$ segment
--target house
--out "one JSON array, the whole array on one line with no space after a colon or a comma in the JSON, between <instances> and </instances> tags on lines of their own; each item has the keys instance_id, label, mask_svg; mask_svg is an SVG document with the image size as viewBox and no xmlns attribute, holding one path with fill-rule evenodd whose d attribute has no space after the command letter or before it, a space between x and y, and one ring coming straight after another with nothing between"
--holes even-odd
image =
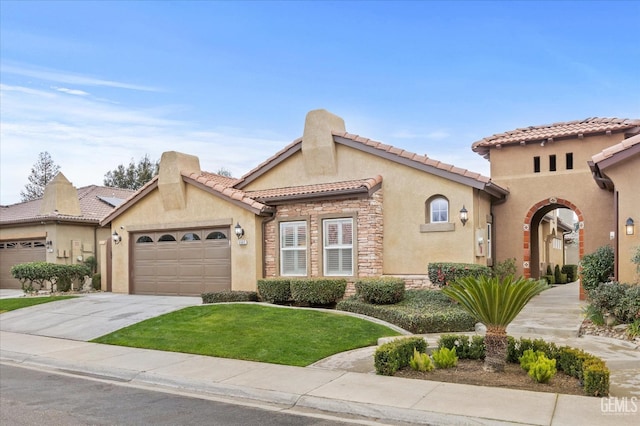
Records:
<instances>
[{"instance_id":1,"label":"house","mask_svg":"<svg viewBox=\"0 0 640 426\"><path fill-rule=\"evenodd\" d=\"M582 120L521 128L488 137L474 143L471 149L491 161L491 178L499 185L509 189L509 197L502 203L498 202L493 204L493 218L498 230L495 237L495 258L499 261L515 256L519 273L527 277L539 277L545 265L539 240L535 236L545 215L556 209L571 209L578 219L579 258L603 245L611 245L616 253L616 279L634 283L635 266L631 261L631 254L639 244L637 233L626 233L625 226L628 219L637 220L640 210L640 198L637 186L640 181L638 135L640 131L640 119L589 118Z\"/></svg>"},{"instance_id":2,"label":"house","mask_svg":"<svg viewBox=\"0 0 640 426\"><path fill-rule=\"evenodd\" d=\"M352 284L357 277L388 275L404 278L408 288L429 286L427 271L429 262L447 261L491 265L493 237L491 206L505 201L508 191L487 177L347 132L342 119L324 110L314 110L307 115L303 135L239 179L233 179L201 170L198 157L176 152L167 152L162 155L159 175L102 219L101 225L110 226L114 235L111 259L103 253L104 276L111 270L112 291L122 293L196 295L209 291L236 290L256 290L256 280L265 277L342 277Z\"/></svg>"},{"instance_id":3,"label":"house","mask_svg":"<svg viewBox=\"0 0 640 426\"><path fill-rule=\"evenodd\" d=\"M45 187L43 198L0 207L0 288L21 288L20 282L13 278L10 271L13 265L26 262L45 261L52 263L71 264L81 263L91 256L99 258L99 243L110 238L111 230L100 226L99 221L116 206L130 196L134 191L93 185L76 189L61 172Z\"/></svg>"}]
</instances>

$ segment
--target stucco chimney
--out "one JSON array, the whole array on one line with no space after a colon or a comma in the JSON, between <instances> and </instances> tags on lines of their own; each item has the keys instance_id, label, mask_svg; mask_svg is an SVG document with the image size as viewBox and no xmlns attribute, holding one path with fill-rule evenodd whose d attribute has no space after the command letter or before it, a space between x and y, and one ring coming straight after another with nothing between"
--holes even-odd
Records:
<instances>
[{"instance_id":1,"label":"stucco chimney","mask_svg":"<svg viewBox=\"0 0 640 426\"><path fill-rule=\"evenodd\" d=\"M323 109L317 109L309 112L306 117L302 145L302 152L306 170L308 174L314 176L335 174L337 171L336 148L333 140L332 132L345 132L345 124L343 119Z\"/></svg>"},{"instance_id":2,"label":"stucco chimney","mask_svg":"<svg viewBox=\"0 0 640 426\"><path fill-rule=\"evenodd\" d=\"M158 182L158 187L163 203L165 210L173 210L184 209L186 206L186 185L182 178L182 172L200 174L201 171L198 157L173 151L162 153L159 169Z\"/></svg>"},{"instance_id":3,"label":"stucco chimney","mask_svg":"<svg viewBox=\"0 0 640 426\"><path fill-rule=\"evenodd\" d=\"M82 213L80 207L77 190L73 186L60 171L45 187L39 214L46 215L55 213L60 215L77 216L81 216Z\"/></svg>"}]
</instances>

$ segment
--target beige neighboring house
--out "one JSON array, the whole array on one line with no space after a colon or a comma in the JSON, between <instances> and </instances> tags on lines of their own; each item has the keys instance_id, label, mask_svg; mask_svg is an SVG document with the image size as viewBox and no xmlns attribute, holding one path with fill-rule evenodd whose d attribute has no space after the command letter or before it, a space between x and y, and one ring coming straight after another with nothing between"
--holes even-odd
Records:
<instances>
[{"instance_id":1,"label":"beige neighboring house","mask_svg":"<svg viewBox=\"0 0 640 426\"><path fill-rule=\"evenodd\" d=\"M0 207L0 288L21 288L21 284L10 275L11 267L16 264L37 261L46 261L51 263L70 264L82 263L88 256L100 257L100 243L110 240L111 229L100 226L100 222L112 209L131 195L133 191L92 185L76 189L61 172L46 186L43 198ZM106 251L106 246L102 245L102 251Z\"/></svg>"},{"instance_id":2,"label":"beige neighboring house","mask_svg":"<svg viewBox=\"0 0 640 426\"><path fill-rule=\"evenodd\" d=\"M428 263L442 261L491 265L493 260L492 243L493 238L491 206L505 201L508 191L492 182L488 177L347 132L342 119L324 110L315 110L307 115L303 135L238 180L202 171L197 156L168 151L162 155L159 175L103 219L100 224L111 227L115 243L112 250L112 290L121 293L197 295L207 291L238 290L256 290L256 280L265 277L342 277L352 284L357 277L388 275L404 278L408 288L428 286Z\"/></svg>"},{"instance_id":3,"label":"beige neighboring house","mask_svg":"<svg viewBox=\"0 0 640 426\"><path fill-rule=\"evenodd\" d=\"M637 222L640 215L640 199L638 187L640 180L640 148L637 137L640 132L640 119L589 118L582 120L522 128L491 136L474 143L471 148L491 162L491 177L499 185L510 190L506 201L493 204L493 217L497 232L495 236L495 258L499 261L515 256L519 273L527 277L539 277L545 263L539 238L533 238L547 214L556 209L571 209L578 219L578 257L593 252L600 246L611 245L616 253L616 277L621 281L634 282L635 265L630 261L630 254L639 243L637 228L633 235L625 235L625 225L628 217Z\"/></svg>"}]
</instances>

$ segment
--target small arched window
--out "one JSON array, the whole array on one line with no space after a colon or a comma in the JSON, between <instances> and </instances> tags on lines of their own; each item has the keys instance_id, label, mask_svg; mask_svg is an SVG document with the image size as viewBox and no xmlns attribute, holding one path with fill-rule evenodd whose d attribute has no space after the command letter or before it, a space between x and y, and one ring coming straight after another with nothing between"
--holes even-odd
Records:
<instances>
[{"instance_id":1,"label":"small arched window","mask_svg":"<svg viewBox=\"0 0 640 426\"><path fill-rule=\"evenodd\" d=\"M164 234L157 240L160 242L169 242L173 241L175 242L176 240L174 236L170 234Z\"/></svg>"},{"instance_id":2,"label":"small arched window","mask_svg":"<svg viewBox=\"0 0 640 426\"><path fill-rule=\"evenodd\" d=\"M153 239L149 236L145 235L141 236L136 240L136 243L153 243Z\"/></svg>"},{"instance_id":3,"label":"small arched window","mask_svg":"<svg viewBox=\"0 0 640 426\"><path fill-rule=\"evenodd\" d=\"M428 222L433 223L449 223L449 202L445 197L441 196L434 196L428 200L428 213L427 218Z\"/></svg>"},{"instance_id":4,"label":"small arched window","mask_svg":"<svg viewBox=\"0 0 640 426\"><path fill-rule=\"evenodd\" d=\"M186 233L182 236L181 241L196 241L200 240L200 238L197 234L193 233Z\"/></svg>"},{"instance_id":5,"label":"small arched window","mask_svg":"<svg viewBox=\"0 0 640 426\"><path fill-rule=\"evenodd\" d=\"M208 240L227 239L226 235L223 233L218 231L214 231L214 232L209 233L206 238Z\"/></svg>"}]
</instances>

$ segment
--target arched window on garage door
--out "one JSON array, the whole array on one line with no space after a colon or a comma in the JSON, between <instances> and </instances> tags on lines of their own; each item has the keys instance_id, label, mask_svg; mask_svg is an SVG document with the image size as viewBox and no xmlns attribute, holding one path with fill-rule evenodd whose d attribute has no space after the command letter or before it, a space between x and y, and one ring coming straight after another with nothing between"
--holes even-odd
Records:
<instances>
[{"instance_id":1,"label":"arched window on garage door","mask_svg":"<svg viewBox=\"0 0 640 426\"><path fill-rule=\"evenodd\" d=\"M158 240L158 242L175 242L176 240L174 236L170 234L163 234Z\"/></svg>"},{"instance_id":2,"label":"arched window on garage door","mask_svg":"<svg viewBox=\"0 0 640 426\"><path fill-rule=\"evenodd\" d=\"M153 243L153 239L149 236L145 235L141 236L136 240L136 243Z\"/></svg>"},{"instance_id":3,"label":"arched window on garage door","mask_svg":"<svg viewBox=\"0 0 640 426\"><path fill-rule=\"evenodd\" d=\"M227 236L223 233L218 231L214 231L214 232L209 233L206 238L208 240L227 239Z\"/></svg>"},{"instance_id":4,"label":"arched window on garage door","mask_svg":"<svg viewBox=\"0 0 640 426\"><path fill-rule=\"evenodd\" d=\"M195 233L191 233L193 232L189 233L186 233L182 236L181 241L198 241L200 240L200 236Z\"/></svg>"}]
</instances>

